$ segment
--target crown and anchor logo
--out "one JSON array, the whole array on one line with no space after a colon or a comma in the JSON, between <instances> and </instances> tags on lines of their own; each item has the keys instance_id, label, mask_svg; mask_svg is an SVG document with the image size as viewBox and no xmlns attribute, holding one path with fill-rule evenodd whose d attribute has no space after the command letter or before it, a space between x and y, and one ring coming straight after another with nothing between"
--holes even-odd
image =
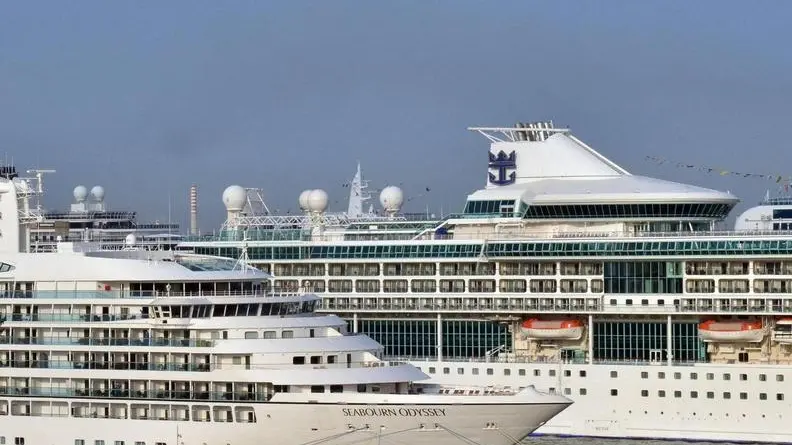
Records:
<instances>
[{"instance_id":1,"label":"crown and anchor logo","mask_svg":"<svg viewBox=\"0 0 792 445\"><path fill-rule=\"evenodd\" d=\"M516 152L512 151L508 154L502 150L495 154L489 151L489 161L488 165L490 170L496 170L497 175L493 172L489 172L489 182L496 185L506 185L513 184L516 180L516 171L512 171L516 169Z\"/></svg>"}]
</instances>

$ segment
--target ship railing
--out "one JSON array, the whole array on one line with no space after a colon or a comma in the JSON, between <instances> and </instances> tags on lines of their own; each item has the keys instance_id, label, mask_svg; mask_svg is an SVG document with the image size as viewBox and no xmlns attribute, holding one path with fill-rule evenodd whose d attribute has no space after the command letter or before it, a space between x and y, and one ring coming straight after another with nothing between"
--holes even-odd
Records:
<instances>
[{"instance_id":1,"label":"ship railing","mask_svg":"<svg viewBox=\"0 0 792 445\"><path fill-rule=\"evenodd\" d=\"M108 290L86 291L64 290L51 290L0 292L0 299L23 299L27 298L36 299L130 299L173 298L227 297L290 297L299 296L311 293L310 289L300 287L294 289L280 288L252 291L218 291L184 292L162 291L128 291Z\"/></svg>"},{"instance_id":2,"label":"ship railing","mask_svg":"<svg viewBox=\"0 0 792 445\"><path fill-rule=\"evenodd\" d=\"M782 238L792 238L792 231L758 231L709 231L667 232L638 232L616 231L541 231L521 232L503 231L505 232L477 231L472 232L466 230L460 233L427 233L419 239L428 240L456 240L489 241L538 240L561 240L568 239L572 240L592 238L590 239L598 239L617 240L622 239L629 240L653 238L683 238L687 239L700 238L728 238L732 240L736 238L759 238L763 237Z\"/></svg>"},{"instance_id":3,"label":"ship railing","mask_svg":"<svg viewBox=\"0 0 792 445\"><path fill-rule=\"evenodd\" d=\"M12 321L31 322L99 322L122 321L148 319L148 315L138 314L121 314L117 315L111 314L73 314L51 313L11 313L13 314L1 316L0 321L4 321L8 320Z\"/></svg>"},{"instance_id":4,"label":"ship railing","mask_svg":"<svg viewBox=\"0 0 792 445\"><path fill-rule=\"evenodd\" d=\"M439 366L445 363L460 363L525 364L540 365L544 364L553 365L591 365L636 366L658 366L670 364L668 360L633 359L597 359L589 360L584 357L561 359L557 357L532 357L516 356L511 353L493 357L459 357L455 356L443 357L439 362L437 356L387 356L387 360L402 360L412 364L420 366L422 370L427 371L426 367ZM792 359L758 360L741 363L734 361L726 363L710 362L703 360L670 360L673 366L692 366L715 365L719 366L738 365L743 366L747 364L788 366L792 364ZM441 370L435 369L436 373Z\"/></svg>"},{"instance_id":5,"label":"ship railing","mask_svg":"<svg viewBox=\"0 0 792 445\"><path fill-rule=\"evenodd\" d=\"M112 398L162 400L209 401L268 401L273 393L263 393L243 391L192 391L142 390L132 390L123 388L83 389L44 386L34 387L8 387L2 386L0 390L0 395L43 397L96 398Z\"/></svg>"},{"instance_id":6,"label":"ship railing","mask_svg":"<svg viewBox=\"0 0 792 445\"><path fill-rule=\"evenodd\" d=\"M296 364L292 361L261 364L204 363L200 362L186 363L179 361L126 361L122 362L93 360L84 361L55 359L51 360L38 360L0 359L0 368L51 369L59 369L125 371L197 372L232 371L256 371L263 370L276 371L308 369L320 370L327 369L343 369L380 368L410 366L406 361L389 360L375 361L342 361L334 363Z\"/></svg>"},{"instance_id":7,"label":"ship railing","mask_svg":"<svg viewBox=\"0 0 792 445\"><path fill-rule=\"evenodd\" d=\"M119 338L97 337L22 337L0 336L0 345L68 345L91 346L132 346L155 347L194 347L205 348L212 347L216 344L213 340L205 339L161 338Z\"/></svg>"},{"instance_id":8,"label":"ship railing","mask_svg":"<svg viewBox=\"0 0 792 445\"><path fill-rule=\"evenodd\" d=\"M792 313L792 297L788 294L776 295L763 293L760 299L758 295L724 294L652 294L653 298L665 299L666 304L610 304L602 301L603 296L594 294L587 295L561 296L557 294L468 294L462 295L448 294L421 295L414 297L432 301L426 303L416 304L396 301L397 297L378 295L369 297L377 302L352 303L333 301L335 295L323 297L322 304L318 311L343 314L354 313L433 313L452 314L457 313L490 315L495 314L554 313L561 312L575 314L602 313L657 314L671 315L678 314L752 314L767 315ZM639 301L647 295L634 294L618 294L619 298L634 298ZM461 298L462 304L449 304L446 300L452 298ZM498 302L482 303L483 299L503 299L509 302ZM607 294L604 299L613 298L618 295Z\"/></svg>"}]
</instances>

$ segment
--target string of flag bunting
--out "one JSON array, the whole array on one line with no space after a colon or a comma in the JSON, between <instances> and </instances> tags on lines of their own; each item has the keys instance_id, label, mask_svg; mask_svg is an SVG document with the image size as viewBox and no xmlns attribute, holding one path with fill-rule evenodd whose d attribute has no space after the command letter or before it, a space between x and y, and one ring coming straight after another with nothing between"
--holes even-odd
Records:
<instances>
[{"instance_id":1,"label":"string of flag bunting","mask_svg":"<svg viewBox=\"0 0 792 445\"><path fill-rule=\"evenodd\" d=\"M751 173L734 171L716 167L691 164L681 162L677 162L662 158L653 156L646 156L646 159L659 165L668 165L680 168L697 170L709 174L716 174L720 176L732 176L746 178L754 178L774 181L775 183L788 185L792 181L792 177L783 175L773 174Z\"/></svg>"}]
</instances>

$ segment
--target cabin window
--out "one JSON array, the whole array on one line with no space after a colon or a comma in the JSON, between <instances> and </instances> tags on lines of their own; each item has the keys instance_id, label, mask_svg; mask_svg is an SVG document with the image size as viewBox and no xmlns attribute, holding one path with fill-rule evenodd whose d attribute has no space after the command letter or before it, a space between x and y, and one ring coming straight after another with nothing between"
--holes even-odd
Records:
<instances>
[{"instance_id":1,"label":"cabin window","mask_svg":"<svg viewBox=\"0 0 792 445\"><path fill-rule=\"evenodd\" d=\"M296 365L301 365L305 364L305 357L301 356L297 356L293 357L293 364Z\"/></svg>"},{"instance_id":2,"label":"cabin window","mask_svg":"<svg viewBox=\"0 0 792 445\"><path fill-rule=\"evenodd\" d=\"M246 331L244 337L246 339L257 339L258 337L258 333L255 331Z\"/></svg>"},{"instance_id":3,"label":"cabin window","mask_svg":"<svg viewBox=\"0 0 792 445\"><path fill-rule=\"evenodd\" d=\"M310 389L311 389L311 393L324 393L325 391L325 386L323 385L312 385Z\"/></svg>"},{"instance_id":4,"label":"cabin window","mask_svg":"<svg viewBox=\"0 0 792 445\"><path fill-rule=\"evenodd\" d=\"M343 386L341 385L331 385L330 388L330 392L333 393L342 393L343 391Z\"/></svg>"},{"instance_id":5,"label":"cabin window","mask_svg":"<svg viewBox=\"0 0 792 445\"><path fill-rule=\"evenodd\" d=\"M310 363L314 365L321 364L322 362L322 357L320 356L311 356L310 359Z\"/></svg>"}]
</instances>

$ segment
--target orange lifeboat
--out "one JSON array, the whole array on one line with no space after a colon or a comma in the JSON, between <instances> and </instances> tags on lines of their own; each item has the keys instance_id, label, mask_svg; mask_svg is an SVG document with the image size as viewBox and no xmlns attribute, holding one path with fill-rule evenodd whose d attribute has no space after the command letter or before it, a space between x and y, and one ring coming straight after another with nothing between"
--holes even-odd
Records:
<instances>
[{"instance_id":1,"label":"orange lifeboat","mask_svg":"<svg viewBox=\"0 0 792 445\"><path fill-rule=\"evenodd\" d=\"M765 335L764 329L761 321L741 321L737 320L731 321L721 321L709 320L699 324L699 334L702 340L706 342L739 342L758 343L762 341Z\"/></svg>"},{"instance_id":2,"label":"orange lifeboat","mask_svg":"<svg viewBox=\"0 0 792 445\"><path fill-rule=\"evenodd\" d=\"M530 319L523 322L521 328L522 332L529 338L538 339L578 340L582 337L584 326L580 320L548 320Z\"/></svg>"},{"instance_id":3,"label":"orange lifeboat","mask_svg":"<svg viewBox=\"0 0 792 445\"><path fill-rule=\"evenodd\" d=\"M792 344L792 318L787 317L783 317L776 320L774 329L772 333L773 340L779 343Z\"/></svg>"}]
</instances>

